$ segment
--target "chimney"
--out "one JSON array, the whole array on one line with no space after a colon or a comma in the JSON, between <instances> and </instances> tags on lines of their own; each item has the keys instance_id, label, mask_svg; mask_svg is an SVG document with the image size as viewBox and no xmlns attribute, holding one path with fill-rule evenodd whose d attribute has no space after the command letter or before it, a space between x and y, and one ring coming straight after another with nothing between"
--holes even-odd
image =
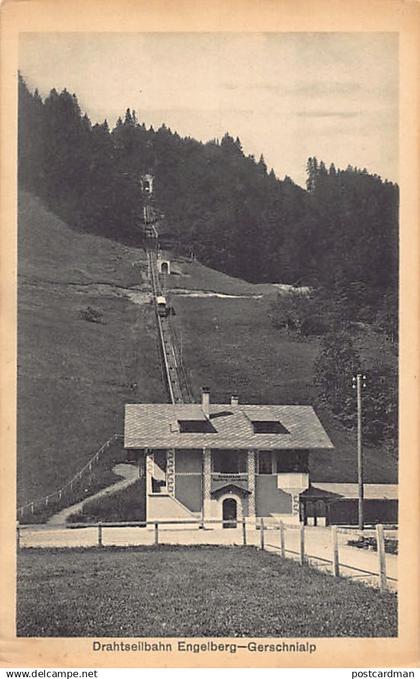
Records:
<instances>
[{"instance_id":1,"label":"chimney","mask_svg":"<svg viewBox=\"0 0 420 679\"><path fill-rule=\"evenodd\" d=\"M231 394L230 405L233 406L238 406L239 404L239 399L238 395L234 394L232 396Z\"/></svg>"},{"instance_id":2,"label":"chimney","mask_svg":"<svg viewBox=\"0 0 420 679\"><path fill-rule=\"evenodd\" d=\"M208 387L202 387L202 399L201 406L202 404L202 409L206 415L210 415L210 391Z\"/></svg>"}]
</instances>

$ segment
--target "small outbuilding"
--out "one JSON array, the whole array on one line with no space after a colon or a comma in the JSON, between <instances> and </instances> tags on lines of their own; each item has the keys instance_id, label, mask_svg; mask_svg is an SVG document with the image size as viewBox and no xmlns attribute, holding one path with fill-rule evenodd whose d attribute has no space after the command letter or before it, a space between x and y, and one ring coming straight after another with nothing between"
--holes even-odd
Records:
<instances>
[{"instance_id":1,"label":"small outbuilding","mask_svg":"<svg viewBox=\"0 0 420 679\"><path fill-rule=\"evenodd\" d=\"M358 525L358 483L325 483L315 482L301 495L302 517L305 524L342 525ZM398 524L398 484L376 484L366 483L364 487L364 499L363 503L364 523L369 524Z\"/></svg>"}]
</instances>

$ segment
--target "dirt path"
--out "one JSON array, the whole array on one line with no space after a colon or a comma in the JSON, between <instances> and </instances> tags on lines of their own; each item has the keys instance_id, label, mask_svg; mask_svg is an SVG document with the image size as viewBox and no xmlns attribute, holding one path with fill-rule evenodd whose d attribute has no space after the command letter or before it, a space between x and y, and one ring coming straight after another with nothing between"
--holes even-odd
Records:
<instances>
[{"instance_id":1,"label":"dirt path","mask_svg":"<svg viewBox=\"0 0 420 679\"><path fill-rule=\"evenodd\" d=\"M209 290L190 289L178 288L170 288L171 294L179 296L184 296L196 298L215 298L213 297L224 299L261 299L263 296L263 294L231 294L216 292Z\"/></svg>"},{"instance_id":2,"label":"dirt path","mask_svg":"<svg viewBox=\"0 0 420 679\"><path fill-rule=\"evenodd\" d=\"M98 544L98 530L95 526L70 529L62 526L52 527L40 526L26 526L21 532L20 546L25 548L32 547L42 548L63 547L91 547ZM182 545L243 545L243 528L223 529L218 528L199 530L193 518L191 526L184 524L174 527L160 524L158 536L159 544ZM340 575L370 586L378 587L378 554L370 550L363 550L346 545L350 535L338 532ZM309 527L305 528L305 552L308 562L314 567L328 573L332 572L331 560L332 556L330 528ZM106 546L127 546L154 545L155 533L151 527L104 527L102 529L102 544ZM299 561L299 550L300 532L297 525L285 531L285 546L287 558ZM398 555L385 554L389 591L398 591ZM278 528L266 530L265 541L265 549L270 552L280 554L280 534ZM246 530L247 544L259 547L261 538L260 531L251 525Z\"/></svg>"},{"instance_id":3,"label":"dirt path","mask_svg":"<svg viewBox=\"0 0 420 679\"><path fill-rule=\"evenodd\" d=\"M105 496L113 494L133 484L139 477L139 471L137 466L121 463L114 466L112 470L117 476L123 477L122 480L108 486L94 494L77 503L62 510L48 519L47 523L55 525L64 524L71 515L81 511L86 502Z\"/></svg>"}]
</instances>

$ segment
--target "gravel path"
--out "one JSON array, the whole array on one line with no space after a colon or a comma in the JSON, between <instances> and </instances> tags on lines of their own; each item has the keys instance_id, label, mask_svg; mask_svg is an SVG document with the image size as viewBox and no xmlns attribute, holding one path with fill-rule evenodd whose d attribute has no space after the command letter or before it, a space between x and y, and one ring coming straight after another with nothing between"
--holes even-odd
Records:
<instances>
[{"instance_id":1,"label":"gravel path","mask_svg":"<svg viewBox=\"0 0 420 679\"><path fill-rule=\"evenodd\" d=\"M94 499L113 494L133 484L139 477L139 471L138 467L130 464L121 463L114 466L112 470L115 475L123 477L121 480L105 488L77 503L64 509L50 517L47 522L48 524L56 525L65 524L68 518L72 515L82 510L83 507L86 502Z\"/></svg>"}]
</instances>

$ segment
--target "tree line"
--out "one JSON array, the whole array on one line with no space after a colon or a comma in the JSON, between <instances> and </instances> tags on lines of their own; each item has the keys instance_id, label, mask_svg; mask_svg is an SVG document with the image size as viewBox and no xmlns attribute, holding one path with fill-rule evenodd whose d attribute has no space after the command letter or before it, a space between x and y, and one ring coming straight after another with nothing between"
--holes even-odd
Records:
<instances>
[{"instance_id":1,"label":"tree line","mask_svg":"<svg viewBox=\"0 0 420 679\"><path fill-rule=\"evenodd\" d=\"M347 324L357 322L372 324L396 345L398 330L398 186L355 166L340 169L312 157L307 162L307 184L305 190L286 176L281 180L268 168L262 155L258 160L244 153L240 140L227 133L222 138L203 143L189 137L182 137L163 124L159 129L147 128L134 111L127 109L111 130L106 120L94 125L81 110L76 95L64 90L58 93L54 88L44 100L36 90L32 93L19 75L18 171L20 184L41 197L49 207L74 227L140 246L144 202L139 178L148 172L154 175L153 200L160 218L159 231L170 239L180 252L193 252L200 261L224 272L254 282L279 282L308 287L312 291L304 295L280 295L272 310L273 325L307 335L327 335L346 331ZM345 420L348 415L345 404L324 384L323 393L329 404ZM333 354L327 336L323 359ZM384 412L396 409L387 402Z\"/></svg>"},{"instance_id":2,"label":"tree line","mask_svg":"<svg viewBox=\"0 0 420 679\"><path fill-rule=\"evenodd\" d=\"M59 94L54 88L43 101L36 90L31 94L21 76L19 82L19 178L22 184L39 195L75 226L116 238L138 242L143 203L139 179L142 174L149 172L155 176L155 201L163 218L159 230L170 235L179 248L191 248L200 260L227 273L254 282L278 282L326 288L349 312L369 316L396 287L398 254L398 189L396 185L358 168L337 169L313 158L308 159L306 191L287 177L280 181L272 169L269 173L262 155L259 160L244 154L240 140L226 133L222 139L204 143L181 137L163 124L156 132L139 121L135 112L128 109L111 131L107 122L92 125L87 115L81 112L76 96L64 90Z\"/></svg>"}]
</instances>

